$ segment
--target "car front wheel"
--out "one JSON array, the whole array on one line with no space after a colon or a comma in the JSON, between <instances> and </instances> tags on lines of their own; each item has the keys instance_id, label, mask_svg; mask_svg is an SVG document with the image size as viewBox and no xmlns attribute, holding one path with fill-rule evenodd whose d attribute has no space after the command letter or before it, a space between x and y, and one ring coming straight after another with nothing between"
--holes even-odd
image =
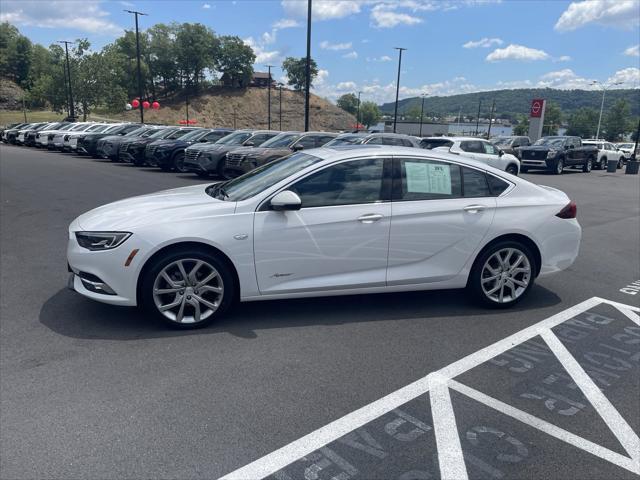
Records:
<instances>
[{"instance_id":1,"label":"car front wheel","mask_svg":"<svg viewBox=\"0 0 640 480\"><path fill-rule=\"evenodd\" d=\"M563 173L564 165L564 163L562 159L559 159L556 164L555 171L553 172L557 175L559 175Z\"/></svg>"},{"instance_id":2,"label":"car front wheel","mask_svg":"<svg viewBox=\"0 0 640 480\"><path fill-rule=\"evenodd\" d=\"M519 175L518 174L518 169L517 165L513 164L511 164L506 168L506 172L515 176Z\"/></svg>"},{"instance_id":3,"label":"car front wheel","mask_svg":"<svg viewBox=\"0 0 640 480\"><path fill-rule=\"evenodd\" d=\"M513 241L502 241L484 250L476 260L469 277L468 286L475 299L485 306L493 308L507 308L519 302L529 291L534 282L535 274L535 267L533 255L526 245Z\"/></svg>"},{"instance_id":4,"label":"car front wheel","mask_svg":"<svg viewBox=\"0 0 640 480\"><path fill-rule=\"evenodd\" d=\"M221 316L233 302L235 295L235 287L232 275L226 264L205 250L185 249L185 250L169 252L157 259L145 273L142 282L142 305L159 320L165 324L178 329L191 329L205 327Z\"/></svg>"},{"instance_id":5,"label":"car front wheel","mask_svg":"<svg viewBox=\"0 0 640 480\"><path fill-rule=\"evenodd\" d=\"M591 172L593 166L593 162L592 158L588 158L585 162L583 166L583 172L587 173Z\"/></svg>"}]
</instances>

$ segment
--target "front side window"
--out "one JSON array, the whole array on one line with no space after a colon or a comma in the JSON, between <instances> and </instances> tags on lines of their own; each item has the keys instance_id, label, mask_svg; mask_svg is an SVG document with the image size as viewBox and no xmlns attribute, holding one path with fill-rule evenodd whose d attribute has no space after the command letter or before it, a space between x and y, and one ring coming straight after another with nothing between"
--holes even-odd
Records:
<instances>
[{"instance_id":1,"label":"front side window","mask_svg":"<svg viewBox=\"0 0 640 480\"><path fill-rule=\"evenodd\" d=\"M294 146L303 147L304 149L308 149L315 148L316 146L316 141L317 137L312 135L302 136L297 142L295 142Z\"/></svg>"},{"instance_id":2,"label":"front side window","mask_svg":"<svg viewBox=\"0 0 640 480\"><path fill-rule=\"evenodd\" d=\"M252 137L251 138L251 142L253 142L255 146L259 146L268 140L274 137L277 134L269 133L260 133L262 134L257 134Z\"/></svg>"},{"instance_id":3,"label":"front side window","mask_svg":"<svg viewBox=\"0 0 640 480\"><path fill-rule=\"evenodd\" d=\"M481 142L483 143L484 151L485 154L494 155L498 155L498 150L495 146L488 142Z\"/></svg>"},{"instance_id":4,"label":"front side window","mask_svg":"<svg viewBox=\"0 0 640 480\"><path fill-rule=\"evenodd\" d=\"M393 201L410 201L458 198L462 196L460 167L454 164L426 159L415 159L397 159L394 165L395 175L393 194Z\"/></svg>"},{"instance_id":5,"label":"front side window","mask_svg":"<svg viewBox=\"0 0 640 480\"><path fill-rule=\"evenodd\" d=\"M382 145L382 137L380 136L375 136L370 138L364 143L371 145Z\"/></svg>"},{"instance_id":6,"label":"front side window","mask_svg":"<svg viewBox=\"0 0 640 480\"><path fill-rule=\"evenodd\" d=\"M283 148L287 147L299 138L300 134L294 133L290 134L282 133L277 135L271 139L265 142L260 146L263 148Z\"/></svg>"},{"instance_id":7,"label":"front side window","mask_svg":"<svg viewBox=\"0 0 640 480\"><path fill-rule=\"evenodd\" d=\"M326 135L323 135L316 137L316 147L321 147L331 141L335 138L334 136Z\"/></svg>"},{"instance_id":8,"label":"front side window","mask_svg":"<svg viewBox=\"0 0 640 480\"><path fill-rule=\"evenodd\" d=\"M204 138L207 142L214 142L219 140L228 135L229 132L221 131L212 131L205 135Z\"/></svg>"},{"instance_id":9,"label":"front side window","mask_svg":"<svg viewBox=\"0 0 640 480\"><path fill-rule=\"evenodd\" d=\"M384 145L397 146L403 146L403 140L397 137L393 137L387 136L389 137L383 137L383 143Z\"/></svg>"},{"instance_id":10,"label":"front side window","mask_svg":"<svg viewBox=\"0 0 640 480\"><path fill-rule=\"evenodd\" d=\"M384 159L363 159L361 160L354 160L332 165L297 182L288 189L300 195L303 208L374 203L383 200L383 181Z\"/></svg>"},{"instance_id":11,"label":"front side window","mask_svg":"<svg viewBox=\"0 0 640 480\"><path fill-rule=\"evenodd\" d=\"M460 149L466 152L471 153L485 153L482 141L471 140L473 141L462 141L460 145Z\"/></svg>"}]
</instances>

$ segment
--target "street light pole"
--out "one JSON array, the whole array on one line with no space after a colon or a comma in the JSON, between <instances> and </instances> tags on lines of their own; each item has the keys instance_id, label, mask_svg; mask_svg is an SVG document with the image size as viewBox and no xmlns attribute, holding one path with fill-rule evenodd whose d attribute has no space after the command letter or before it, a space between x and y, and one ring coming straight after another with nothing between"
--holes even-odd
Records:
<instances>
[{"instance_id":1,"label":"street light pole","mask_svg":"<svg viewBox=\"0 0 640 480\"><path fill-rule=\"evenodd\" d=\"M479 118L481 107L482 102L481 97L479 100L477 117L476 120L476 125L475 136L478 136L479 132Z\"/></svg>"},{"instance_id":2,"label":"street light pole","mask_svg":"<svg viewBox=\"0 0 640 480\"><path fill-rule=\"evenodd\" d=\"M274 65L267 65L268 71L268 123L268 129L271 130L271 69Z\"/></svg>"},{"instance_id":3,"label":"street light pole","mask_svg":"<svg viewBox=\"0 0 640 480\"><path fill-rule=\"evenodd\" d=\"M402 52L407 48L397 47L393 47L399 51L398 69L397 74L396 96L395 101L394 116L393 133L396 133L397 121L397 114L398 106L399 92L400 78L401 70Z\"/></svg>"},{"instance_id":4,"label":"street light pole","mask_svg":"<svg viewBox=\"0 0 640 480\"><path fill-rule=\"evenodd\" d=\"M140 49L139 38L139 31L138 16L141 15L146 16L147 14L141 12L129 10L123 10L129 13L134 14L135 18L136 40L137 71L138 83L138 95L140 115L140 121L143 125L144 123L143 94L141 71Z\"/></svg>"},{"instance_id":5,"label":"street light pole","mask_svg":"<svg viewBox=\"0 0 640 480\"><path fill-rule=\"evenodd\" d=\"M311 32L312 10L312 0L308 0L307 23L307 37L306 54L305 77L305 82L306 86L305 91L304 120L304 132L309 131L309 110L310 94L311 74L310 70L311 64Z\"/></svg>"},{"instance_id":6,"label":"street light pole","mask_svg":"<svg viewBox=\"0 0 640 480\"><path fill-rule=\"evenodd\" d=\"M66 64L68 83L69 108L69 116L72 122L75 120L75 108L73 98L71 77L69 56L68 47L69 44L73 44L76 42L64 41L58 41L58 43L63 43L65 46L66 60Z\"/></svg>"},{"instance_id":7,"label":"street light pole","mask_svg":"<svg viewBox=\"0 0 640 480\"><path fill-rule=\"evenodd\" d=\"M357 113L357 114L356 117L356 132L359 132L360 118L360 103L361 105L360 99L362 91L358 91Z\"/></svg>"},{"instance_id":8,"label":"street light pole","mask_svg":"<svg viewBox=\"0 0 640 480\"><path fill-rule=\"evenodd\" d=\"M283 83L279 83L278 85L279 89L279 130L282 131L282 93Z\"/></svg>"},{"instance_id":9,"label":"street light pole","mask_svg":"<svg viewBox=\"0 0 640 480\"><path fill-rule=\"evenodd\" d=\"M493 117L495 106L495 98L492 103L492 105L490 115L488 130L487 135L487 139L491 138L490 137L491 130L492 126Z\"/></svg>"},{"instance_id":10,"label":"street light pole","mask_svg":"<svg viewBox=\"0 0 640 480\"><path fill-rule=\"evenodd\" d=\"M422 101L420 119L420 123L419 136L422 137L423 118L424 108L424 104L425 98L428 94L423 93L421 96L422 96Z\"/></svg>"},{"instance_id":11,"label":"street light pole","mask_svg":"<svg viewBox=\"0 0 640 480\"><path fill-rule=\"evenodd\" d=\"M596 80L594 80L590 85L599 85L602 90L602 97L598 123L596 135L596 139L599 139L599 134L601 125L601 121L603 113L604 102L605 98L605 94L608 88L615 85L619 85L624 82L616 82L609 85L606 85Z\"/></svg>"}]
</instances>

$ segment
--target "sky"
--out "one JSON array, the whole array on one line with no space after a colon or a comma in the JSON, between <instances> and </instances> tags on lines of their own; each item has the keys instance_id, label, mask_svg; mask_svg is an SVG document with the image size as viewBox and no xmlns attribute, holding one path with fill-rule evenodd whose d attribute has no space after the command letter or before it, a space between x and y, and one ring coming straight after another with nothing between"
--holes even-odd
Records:
<instances>
[{"instance_id":1,"label":"sky","mask_svg":"<svg viewBox=\"0 0 640 480\"><path fill-rule=\"evenodd\" d=\"M362 91L362 101L389 102L395 99L398 52L395 47L407 48L402 57L400 99L423 94L435 96L505 88L538 87L599 89L594 79L611 88L640 88L640 0L313 0L312 55L321 70L315 82L315 93L332 100L345 93ZM33 41L46 45L61 39L88 38L94 49L99 49L133 26L133 16L123 9L135 9L149 14L140 18L141 29L162 22L200 22L210 27L219 35L237 35L253 48L257 56L255 69L264 72L267 64L277 65L272 74L282 80L281 62L287 56L303 57L306 53L307 0L0 0L0 20L12 23Z\"/></svg>"}]
</instances>

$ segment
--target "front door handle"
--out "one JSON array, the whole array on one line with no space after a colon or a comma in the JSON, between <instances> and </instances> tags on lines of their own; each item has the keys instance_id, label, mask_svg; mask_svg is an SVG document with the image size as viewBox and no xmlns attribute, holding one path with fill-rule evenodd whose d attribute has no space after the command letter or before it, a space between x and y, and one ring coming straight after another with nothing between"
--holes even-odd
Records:
<instances>
[{"instance_id":1,"label":"front door handle","mask_svg":"<svg viewBox=\"0 0 640 480\"><path fill-rule=\"evenodd\" d=\"M366 214L361 216L357 219L359 222L368 224L376 222L383 218L383 214Z\"/></svg>"},{"instance_id":2,"label":"front door handle","mask_svg":"<svg viewBox=\"0 0 640 480\"><path fill-rule=\"evenodd\" d=\"M473 213L477 213L485 210L487 208L483 205L479 205L475 204L474 205L470 205L463 208L465 212Z\"/></svg>"}]
</instances>

